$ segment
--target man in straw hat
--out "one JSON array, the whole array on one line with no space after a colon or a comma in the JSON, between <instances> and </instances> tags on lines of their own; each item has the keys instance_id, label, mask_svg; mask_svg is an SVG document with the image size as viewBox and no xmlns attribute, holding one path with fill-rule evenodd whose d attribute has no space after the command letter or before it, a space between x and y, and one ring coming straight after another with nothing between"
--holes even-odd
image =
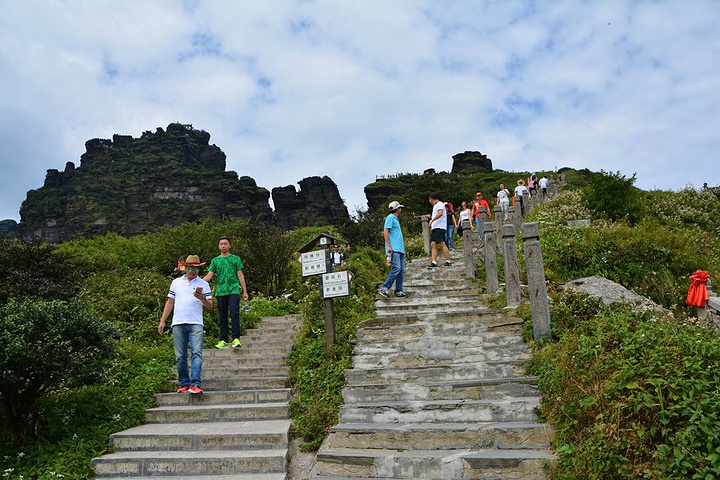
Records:
<instances>
[{"instance_id":1,"label":"man in straw hat","mask_svg":"<svg viewBox=\"0 0 720 480\"><path fill-rule=\"evenodd\" d=\"M184 276L175 279L171 284L166 303L164 307L158 327L158 333L163 336L165 328L165 323L171 312L173 313L172 327L179 386L177 393L184 393L189 392L195 394L202 393L201 383L202 356L204 335L203 328L203 314L202 307L209 309L213 307L210 285L199 276L200 269L206 262L200 262L198 255L189 255L185 261L186 272ZM190 348L190 372L188 366L187 356L188 344Z\"/></svg>"}]
</instances>

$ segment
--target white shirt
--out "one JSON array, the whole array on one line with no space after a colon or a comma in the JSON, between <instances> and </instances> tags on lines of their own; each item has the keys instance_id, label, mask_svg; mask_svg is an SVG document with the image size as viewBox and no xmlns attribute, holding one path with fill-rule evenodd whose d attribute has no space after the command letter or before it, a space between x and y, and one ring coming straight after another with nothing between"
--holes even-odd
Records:
<instances>
[{"instance_id":1,"label":"white shirt","mask_svg":"<svg viewBox=\"0 0 720 480\"><path fill-rule=\"evenodd\" d=\"M539 180L539 184L540 188L547 188L549 180L545 177L543 177Z\"/></svg>"},{"instance_id":2,"label":"white shirt","mask_svg":"<svg viewBox=\"0 0 720 480\"><path fill-rule=\"evenodd\" d=\"M500 203L505 202L509 202L509 192L507 189L503 189L498 192L497 197Z\"/></svg>"},{"instance_id":3,"label":"white shirt","mask_svg":"<svg viewBox=\"0 0 720 480\"><path fill-rule=\"evenodd\" d=\"M461 210L459 214L459 219L461 225L464 220L470 220L470 210L468 209L464 210Z\"/></svg>"},{"instance_id":4,"label":"white shirt","mask_svg":"<svg viewBox=\"0 0 720 480\"><path fill-rule=\"evenodd\" d=\"M431 223L431 229L440 229L447 230L447 224L445 212L445 207L443 202L438 201L434 204L431 219L436 217L438 214L438 212L442 212L439 218L438 218Z\"/></svg>"},{"instance_id":5,"label":"white shirt","mask_svg":"<svg viewBox=\"0 0 720 480\"><path fill-rule=\"evenodd\" d=\"M211 298L211 290L209 284L198 276L189 282L185 275L174 280L171 284L168 297L174 299L173 319L172 326L179 324L203 324L203 305L201 301L194 296L194 292L197 287L201 287L206 300Z\"/></svg>"},{"instance_id":6,"label":"white shirt","mask_svg":"<svg viewBox=\"0 0 720 480\"><path fill-rule=\"evenodd\" d=\"M518 185L515 189L515 195L518 196L522 197L524 194L524 193L528 193L529 195L529 190L523 185Z\"/></svg>"}]
</instances>

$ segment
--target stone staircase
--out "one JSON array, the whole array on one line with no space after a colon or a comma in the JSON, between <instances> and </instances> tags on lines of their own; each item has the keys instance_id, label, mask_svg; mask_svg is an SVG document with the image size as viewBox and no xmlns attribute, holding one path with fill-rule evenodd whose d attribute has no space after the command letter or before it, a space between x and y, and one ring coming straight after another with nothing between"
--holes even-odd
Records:
<instances>
[{"instance_id":1,"label":"stone staircase","mask_svg":"<svg viewBox=\"0 0 720 480\"><path fill-rule=\"evenodd\" d=\"M405 286L409 299L379 298L376 304L377 316L363 323L358 331L352 369L347 371L339 424L333 427L318 453L313 475L317 479L496 479L545 479L543 464L555 457L548 447L553 433L550 427L538 422L539 395L536 377L524 375L524 363L530 356L529 348L521 339L522 320L506 312L489 309L480 303L477 290L465 277L461 258L455 255L453 266L429 270L426 259L413 261L407 266Z\"/></svg>"},{"instance_id":2,"label":"stone staircase","mask_svg":"<svg viewBox=\"0 0 720 480\"><path fill-rule=\"evenodd\" d=\"M290 389L286 387L288 369L285 362L301 324L298 316L264 317L255 329L249 329L241 339L243 347L234 349L207 349L203 351L204 362L202 374L204 394L194 395L190 394L166 393L156 395L158 407L146 410L147 424L111 435L110 440L116 452L92 460L97 479L122 478L126 480L151 477L164 478L180 477L186 480L286 480L287 474Z\"/></svg>"}]
</instances>

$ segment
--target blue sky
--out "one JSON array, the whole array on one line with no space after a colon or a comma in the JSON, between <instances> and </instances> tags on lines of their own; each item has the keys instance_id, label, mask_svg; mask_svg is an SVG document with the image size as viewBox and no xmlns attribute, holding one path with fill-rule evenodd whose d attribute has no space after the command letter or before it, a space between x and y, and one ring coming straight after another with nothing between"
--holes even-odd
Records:
<instances>
[{"instance_id":1,"label":"blue sky","mask_svg":"<svg viewBox=\"0 0 720 480\"><path fill-rule=\"evenodd\" d=\"M644 1L476 1L370 0L230 1L118 1L0 0L0 159L5 175L0 176L0 218L19 219L19 208L28 190L42 187L46 169L63 169L66 161L78 163L87 139L121 134L135 136L173 122L189 123L212 134L210 140L227 154L227 168L251 177L269 190L314 175L327 175L334 179L350 211L366 205L362 188L378 175L452 169L452 154L477 149L491 158L496 169L523 171L546 170L564 166L637 174L637 187L677 190L687 185L720 184L717 159L720 148L720 2L712 0Z\"/></svg>"}]
</instances>

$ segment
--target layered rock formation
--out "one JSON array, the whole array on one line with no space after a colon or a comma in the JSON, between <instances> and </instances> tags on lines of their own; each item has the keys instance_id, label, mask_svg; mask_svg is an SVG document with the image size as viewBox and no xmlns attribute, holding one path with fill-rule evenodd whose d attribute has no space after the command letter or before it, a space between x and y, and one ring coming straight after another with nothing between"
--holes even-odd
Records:
<instances>
[{"instance_id":1,"label":"layered rock formation","mask_svg":"<svg viewBox=\"0 0 720 480\"><path fill-rule=\"evenodd\" d=\"M333 224L340 220L349 220L349 214L335 183L327 176L320 177L316 176L306 178L298 182L301 190L297 192L294 186L277 187L272 189L272 196L275 209L275 224L284 228L290 229L300 226Z\"/></svg>"},{"instance_id":2,"label":"layered rock formation","mask_svg":"<svg viewBox=\"0 0 720 480\"><path fill-rule=\"evenodd\" d=\"M174 123L153 132L147 131L139 138L115 134L112 139L92 139L86 142L86 150L77 169L73 162L67 162L64 171L48 170L43 188L29 191L21 207L20 235L25 239L39 239L50 242L61 242L77 237L85 237L112 232L127 236L148 232L164 225L177 225L185 221L198 221L209 218L243 219L250 218L260 222L273 223L274 217L268 202L270 195L267 189L258 186L253 178L225 170L227 158L220 148L209 144L210 134L187 125ZM293 225L315 225L334 222L338 217L349 218L346 210L323 202L337 202L337 186L325 176L317 189L315 176L300 182L301 194L295 194L300 203L276 215L282 225L287 226L286 217L294 217ZM285 206L281 198L279 205Z\"/></svg>"}]
</instances>

